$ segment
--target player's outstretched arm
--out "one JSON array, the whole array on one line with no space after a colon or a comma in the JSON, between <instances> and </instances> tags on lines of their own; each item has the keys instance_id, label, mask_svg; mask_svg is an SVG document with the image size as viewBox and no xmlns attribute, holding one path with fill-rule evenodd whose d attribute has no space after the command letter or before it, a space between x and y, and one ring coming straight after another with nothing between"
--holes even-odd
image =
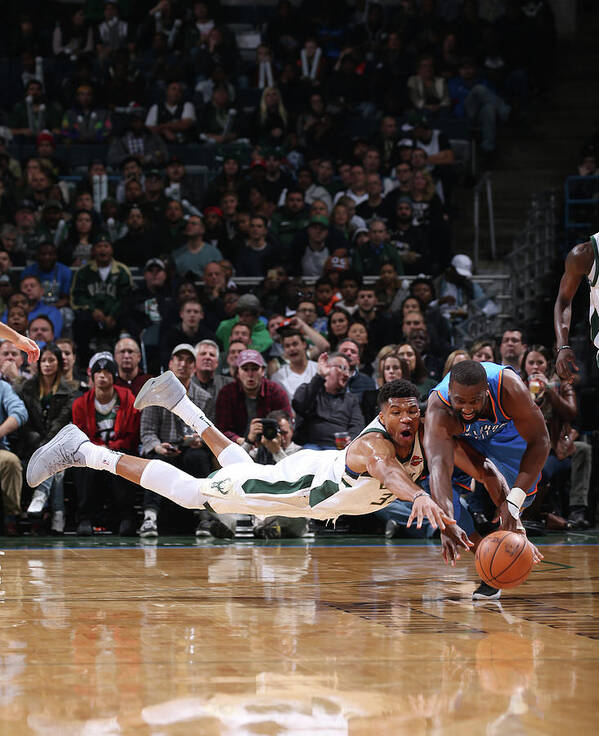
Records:
<instances>
[{"instance_id":1,"label":"player's outstretched arm","mask_svg":"<svg viewBox=\"0 0 599 736\"><path fill-rule=\"evenodd\" d=\"M416 518L417 528L421 527L424 518L428 518L433 528L445 529L447 524L455 523L452 516L448 516L433 500L430 496L411 480L397 459L395 445L379 433L369 433L359 438L353 442L347 456L347 464L358 473L366 471L400 499L413 503L412 513L408 521L408 527Z\"/></svg>"},{"instance_id":2,"label":"player's outstretched arm","mask_svg":"<svg viewBox=\"0 0 599 736\"><path fill-rule=\"evenodd\" d=\"M550 440L544 417L537 405L533 401L527 388L521 379L511 371L507 370L504 373L501 402L507 415L511 417L518 432L528 445L521 459L519 472L514 485L523 492L534 487L546 461L550 450Z\"/></svg>"},{"instance_id":3,"label":"player's outstretched arm","mask_svg":"<svg viewBox=\"0 0 599 736\"><path fill-rule=\"evenodd\" d=\"M423 444L429 469L429 482L433 498L449 516L453 517L453 492L451 478L454 466L455 446L455 435L461 433L461 425L436 394L432 393L428 399L423 440ZM442 555L445 563L453 566L460 557L460 548L469 550L473 544L458 524L448 525L441 535Z\"/></svg>"},{"instance_id":4,"label":"player's outstretched arm","mask_svg":"<svg viewBox=\"0 0 599 736\"><path fill-rule=\"evenodd\" d=\"M572 382L578 369L574 352L568 344L571 319L571 304L582 279L590 272L593 261L593 252L591 243L587 242L573 248L566 258L565 269L560 282L558 294L554 306L554 326L558 353L556 361L556 371L562 380Z\"/></svg>"},{"instance_id":5,"label":"player's outstretched arm","mask_svg":"<svg viewBox=\"0 0 599 736\"><path fill-rule=\"evenodd\" d=\"M38 360L40 352L39 348L33 340L18 333L4 323L0 323L0 340L7 340L13 343L14 345L27 354L29 363L33 363Z\"/></svg>"},{"instance_id":6,"label":"player's outstretched arm","mask_svg":"<svg viewBox=\"0 0 599 736\"><path fill-rule=\"evenodd\" d=\"M455 435L461 433L461 425L436 395L432 393L428 400L424 426L423 445L427 460L431 493L434 500L453 518L453 497L451 477L453 472L455 451Z\"/></svg>"}]
</instances>

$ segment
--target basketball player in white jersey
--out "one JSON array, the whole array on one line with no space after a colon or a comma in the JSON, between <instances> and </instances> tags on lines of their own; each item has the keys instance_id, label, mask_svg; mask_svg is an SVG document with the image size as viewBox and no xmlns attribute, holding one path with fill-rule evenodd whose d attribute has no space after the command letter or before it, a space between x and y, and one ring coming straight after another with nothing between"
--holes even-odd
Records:
<instances>
[{"instance_id":1,"label":"basketball player in white jersey","mask_svg":"<svg viewBox=\"0 0 599 736\"><path fill-rule=\"evenodd\" d=\"M32 488L54 474L72 466L82 466L111 472L158 493L187 508L209 507L217 513L246 513L264 517L273 515L334 519L343 514L359 515L379 510L397 498L411 502L413 506L408 526L415 520L419 528L424 518L453 538L456 544L467 550L473 545L463 530L452 519L451 530L447 524L449 517L414 481L421 475L424 468L417 389L407 381L394 381L384 386L379 395L380 413L344 451L300 451L273 466L256 464L242 448L225 437L188 398L182 385L169 370L143 386L134 403L138 409L157 404L171 410L198 433L216 456L222 468L207 479L195 478L167 463L124 455L93 444L75 425L68 425L32 456L27 469L28 482ZM470 464L463 469L479 477L486 473Z\"/></svg>"},{"instance_id":2,"label":"basketball player in white jersey","mask_svg":"<svg viewBox=\"0 0 599 736\"><path fill-rule=\"evenodd\" d=\"M595 347L599 349L599 232L590 237L589 241L575 246L569 253L565 262L565 270L560 282L559 290L554 307L554 325L558 355L556 361L556 372L561 379L568 382L572 382L578 369L574 352L568 343L571 320L571 303L583 278L587 278L590 289L590 307L589 316L591 339ZM596 359L599 366L599 351Z\"/></svg>"}]
</instances>

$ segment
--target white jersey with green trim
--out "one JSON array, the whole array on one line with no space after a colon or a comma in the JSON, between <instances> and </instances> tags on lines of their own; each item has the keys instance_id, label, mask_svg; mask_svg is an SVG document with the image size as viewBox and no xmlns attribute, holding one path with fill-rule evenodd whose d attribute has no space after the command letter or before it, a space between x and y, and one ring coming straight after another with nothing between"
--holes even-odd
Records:
<instances>
[{"instance_id":1,"label":"white jersey with green trim","mask_svg":"<svg viewBox=\"0 0 599 736\"><path fill-rule=\"evenodd\" d=\"M590 304L589 313L590 333L591 339L596 348L599 350L599 232L590 237L590 241L592 245L594 258L592 266L588 276L590 291ZM599 365L599 352L596 359Z\"/></svg>"},{"instance_id":2,"label":"white jersey with green trim","mask_svg":"<svg viewBox=\"0 0 599 736\"><path fill-rule=\"evenodd\" d=\"M212 477L212 488L218 491L222 481L230 479L233 483L233 490L222 497L209 496L209 505L216 513L242 513L265 517L269 516L306 517L324 520L334 519L342 515L361 515L380 510L395 500L397 496L367 473L356 473L346 465L347 448L341 451L331 450L324 451L302 450L282 460L275 465L261 465L254 463L235 463L218 470ZM402 463L413 480L422 472L423 462L418 436L409 459ZM357 436L376 431L389 436L381 423L374 420Z\"/></svg>"}]
</instances>

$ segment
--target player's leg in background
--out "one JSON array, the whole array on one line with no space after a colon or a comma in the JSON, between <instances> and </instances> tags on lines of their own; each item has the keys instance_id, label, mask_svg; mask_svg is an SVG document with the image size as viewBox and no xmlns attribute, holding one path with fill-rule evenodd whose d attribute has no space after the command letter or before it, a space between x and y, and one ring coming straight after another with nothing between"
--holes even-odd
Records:
<instances>
[{"instance_id":1,"label":"player's leg in background","mask_svg":"<svg viewBox=\"0 0 599 736\"><path fill-rule=\"evenodd\" d=\"M206 415L188 396L184 387L171 371L167 371L160 376L146 382L136 397L135 407L141 410L148 406L156 405L166 408L178 416L200 436L215 456L220 465L224 467L229 464L245 462L254 463L248 453L218 430Z\"/></svg>"}]
</instances>

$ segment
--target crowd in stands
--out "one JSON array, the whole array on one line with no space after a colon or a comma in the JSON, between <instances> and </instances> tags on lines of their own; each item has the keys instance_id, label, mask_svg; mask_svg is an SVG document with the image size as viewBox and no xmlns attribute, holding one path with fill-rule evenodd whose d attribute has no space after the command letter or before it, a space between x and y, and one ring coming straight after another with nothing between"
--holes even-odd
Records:
<instances>
[{"instance_id":1,"label":"crowd in stands","mask_svg":"<svg viewBox=\"0 0 599 736\"><path fill-rule=\"evenodd\" d=\"M461 125L461 137L478 138L485 165L491 166L497 147L497 126L522 121L531 97L548 90L555 56L553 19L547 2L403 1L397 4L281 1L260 22L250 50L230 25L236 6L163 0L154 5L91 1L84 4L48 3L37 13L16 9L0 43L8 81L0 105L0 311L6 324L40 342L40 363L30 366L10 342L0 345L0 468L6 534L19 534L23 514L60 535L65 529L65 474L31 490L23 485L22 468L31 454L71 419L97 443L173 463L194 475L207 476L215 464L205 445L180 419L157 407L136 412L133 398L148 377L170 368L220 429L262 463L272 463L303 447L323 449L345 446L376 414L376 389L397 377L409 378L425 396L458 359L495 360L540 378L539 398L556 427L572 419L574 396L562 397L548 366L531 368L526 360L544 351L526 344L521 326L465 347L458 328L470 315L497 310L473 277L472 262L452 239L453 195L461 176L447 129ZM151 537L165 528L232 537L236 520L204 512L190 519L147 490L140 500L129 482L82 470L72 473L73 529L86 536L99 528ZM578 523L583 523L588 491L588 454L578 441L570 454L559 453L551 477L572 468ZM256 536L303 535L308 523L278 519L254 525ZM142 503L143 519L136 519L135 502Z\"/></svg>"}]
</instances>

